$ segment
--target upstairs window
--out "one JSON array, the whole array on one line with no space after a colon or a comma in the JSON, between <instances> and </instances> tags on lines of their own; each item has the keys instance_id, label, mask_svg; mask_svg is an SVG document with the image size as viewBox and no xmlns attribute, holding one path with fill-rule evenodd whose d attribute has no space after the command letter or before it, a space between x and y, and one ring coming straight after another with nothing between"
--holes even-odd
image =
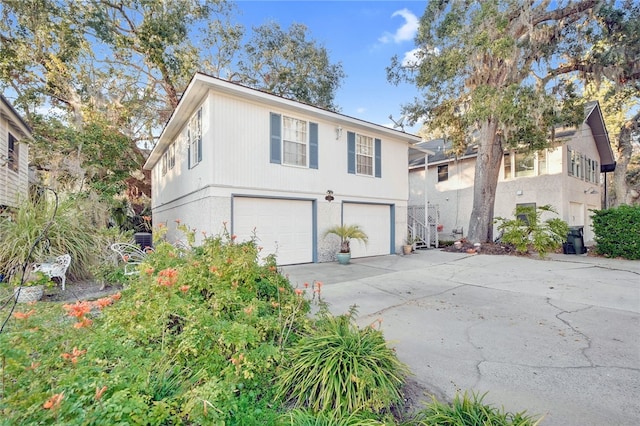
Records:
<instances>
[{"instance_id":1,"label":"upstairs window","mask_svg":"<svg viewBox=\"0 0 640 426\"><path fill-rule=\"evenodd\" d=\"M8 163L7 165L9 169L15 171L13 172L18 172L19 168L19 144L16 138L10 133L8 135L8 148L7 157Z\"/></svg>"},{"instance_id":2,"label":"upstairs window","mask_svg":"<svg viewBox=\"0 0 640 426\"><path fill-rule=\"evenodd\" d=\"M373 157L374 153L373 148L373 138L357 134L356 137L356 168L357 174L360 174L369 176L373 176Z\"/></svg>"},{"instance_id":3,"label":"upstairs window","mask_svg":"<svg viewBox=\"0 0 640 426\"><path fill-rule=\"evenodd\" d=\"M285 116L283 116L283 164L307 167L308 134L308 128L307 123L308 122Z\"/></svg>"},{"instance_id":4,"label":"upstairs window","mask_svg":"<svg viewBox=\"0 0 640 426\"><path fill-rule=\"evenodd\" d=\"M529 177L543 175L548 173L547 151L545 149L535 152L521 152L515 151L504 153L503 158L503 167L504 179L523 177Z\"/></svg>"},{"instance_id":5,"label":"upstairs window","mask_svg":"<svg viewBox=\"0 0 640 426\"><path fill-rule=\"evenodd\" d=\"M197 164L202 161L202 109L200 108L190 120L188 128L189 160L189 168L193 168ZM175 154L174 156L174 163L175 161Z\"/></svg>"},{"instance_id":6,"label":"upstairs window","mask_svg":"<svg viewBox=\"0 0 640 426\"><path fill-rule=\"evenodd\" d=\"M447 181L448 179L448 166L449 165L445 164L444 165L440 165L437 167L438 181L438 182Z\"/></svg>"}]
</instances>

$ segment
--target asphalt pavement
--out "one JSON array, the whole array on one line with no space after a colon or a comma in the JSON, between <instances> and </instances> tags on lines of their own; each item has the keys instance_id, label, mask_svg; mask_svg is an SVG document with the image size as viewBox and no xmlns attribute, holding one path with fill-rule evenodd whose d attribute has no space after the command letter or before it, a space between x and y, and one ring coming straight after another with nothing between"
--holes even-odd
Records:
<instances>
[{"instance_id":1,"label":"asphalt pavement","mask_svg":"<svg viewBox=\"0 0 640 426\"><path fill-rule=\"evenodd\" d=\"M293 285L303 288L305 282L321 281L323 299L333 314L346 313L353 304L358 306L358 322L362 327L382 319L382 329L389 344L396 348L399 359L410 367L414 380L425 390L422 400L429 402L431 395L450 402L458 391L486 393L485 402L512 412L522 411L543 417L542 426L640 425L640 262L575 255L553 254L546 259L510 256L460 254L431 249L410 254L353 259L350 265L340 265L336 262L286 266L282 269Z\"/></svg>"}]
</instances>

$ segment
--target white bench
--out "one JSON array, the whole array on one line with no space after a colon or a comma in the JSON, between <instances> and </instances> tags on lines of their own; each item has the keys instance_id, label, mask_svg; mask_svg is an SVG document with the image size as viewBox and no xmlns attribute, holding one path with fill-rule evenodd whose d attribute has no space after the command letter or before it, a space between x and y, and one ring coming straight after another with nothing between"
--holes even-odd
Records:
<instances>
[{"instance_id":1,"label":"white bench","mask_svg":"<svg viewBox=\"0 0 640 426\"><path fill-rule=\"evenodd\" d=\"M32 267L34 272L39 271L45 274L50 278L57 277L61 279L61 284L63 292L65 290L66 276L66 272L71 262L71 256L68 254L64 254L47 261L38 263L34 263Z\"/></svg>"},{"instance_id":2,"label":"white bench","mask_svg":"<svg viewBox=\"0 0 640 426\"><path fill-rule=\"evenodd\" d=\"M138 266L145 261L148 251L154 251L150 248L146 248L144 252L136 245L128 243L114 243L109 247L115 252L116 252L124 263L124 271L125 275L133 275L139 273Z\"/></svg>"}]
</instances>

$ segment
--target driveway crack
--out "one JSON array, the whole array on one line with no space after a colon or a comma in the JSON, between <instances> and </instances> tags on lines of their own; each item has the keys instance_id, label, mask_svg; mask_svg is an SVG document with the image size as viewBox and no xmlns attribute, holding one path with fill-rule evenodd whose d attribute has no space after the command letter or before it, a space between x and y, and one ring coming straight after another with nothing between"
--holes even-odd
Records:
<instances>
[{"instance_id":1,"label":"driveway crack","mask_svg":"<svg viewBox=\"0 0 640 426\"><path fill-rule=\"evenodd\" d=\"M562 315L567 314L571 314L579 312L588 310L592 308L592 306L589 306L571 311L566 310L560 307L553 304L550 298L546 298L546 303L559 311L554 317L575 333L583 337L588 344L580 350L581 354L587 361L591 367L595 367L596 365L590 358L587 352L591 349L592 341L590 337L572 325L568 320L561 318Z\"/></svg>"}]
</instances>

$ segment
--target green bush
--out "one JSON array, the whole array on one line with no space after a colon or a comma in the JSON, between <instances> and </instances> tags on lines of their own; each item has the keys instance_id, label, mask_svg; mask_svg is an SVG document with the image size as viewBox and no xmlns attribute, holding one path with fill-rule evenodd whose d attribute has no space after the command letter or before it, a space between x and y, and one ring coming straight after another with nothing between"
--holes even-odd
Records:
<instances>
[{"instance_id":1,"label":"green bush","mask_svg":"<svg viewBox=\"0 0 640 426\"><path fill-rule=\"evenodd\" d=\"M483 404L484 395L479 395L474 393L470 398L465 391L462 397L460 395L456 395L452 404L447 404L440 402L435 399L417 414L414 424L428 426L436 425L445 426L533 426L538 424L542 419L535 420L525 412L515 413L509 413L489 405Z\"/></svg>"},{"instance_id":2,"label":"green bush","mask_svg":"<svg viewBox=\"0 0 640 426\"><path fill-rule=\"evenodd\" d=\"M612 208L603 210L594 210L593 221L593 228L595 235L596 249L598 253L610 257L620 257L628 259L640 259L640 206L635 206L623 205L616 208Z\"/></svg>"},{"instance_id":3,"label":"green bush","mask_svg":"<svg viewBox=\"0 0 640 426\"><path fill-rule=\"evenodd\" d=\"M519 253L528 253L530 246L542 258L549 252L559 248L564 241L566 241L569 228L566 222L558 218L552 218L542 221L541 217L543 213L556 213L555 209L549 205L545 205L540 207L528 206L518 206L514 213L516 219L509 219L498 217L494 220L499 223L498 230L502 232L501 241L508 244L512 244Z\"/></svg>"},{"instance_id":4,"label":"green bush","mask_svg":"<svg viewBox=\"0 0 640 426\"><path fill-rule=\"evenodd\" d=\"M179 251L166 243L160 243L141 268L141 274L120 293L91 302L87 301L64 305L48 302L18 306L0 337L0 357L3 361L3 387L0 402L0 424L29 424L102 425L125 424L275 424L282 413L274 400L273 384L277 370L283 361L281 348L291 344L309 325L309 303L303 290L295 291L272 263L258 264L258 249L253 241L237 243L230 236L208 238L198 250Z\"/></svg>"},{"instance_id":5,"label":"green bush","mask_svg":"<svg viewBox=\"0 0 640 426\"><path fill-rule=\"evenodd\" d=\"M354 309L348 314L335 317L327 314L319 321L317 329L294 344L285 356L291 363L279 376L277 385L279 398L293 402L295 406L310 408L313 412L334 411L338 416L360 410L378 412L385 411L402 400L401 388L408 370L397 358L393 349L388 347L380 330L370 327L359 329L353 320Z\"/></svg>"}]
</instances>

